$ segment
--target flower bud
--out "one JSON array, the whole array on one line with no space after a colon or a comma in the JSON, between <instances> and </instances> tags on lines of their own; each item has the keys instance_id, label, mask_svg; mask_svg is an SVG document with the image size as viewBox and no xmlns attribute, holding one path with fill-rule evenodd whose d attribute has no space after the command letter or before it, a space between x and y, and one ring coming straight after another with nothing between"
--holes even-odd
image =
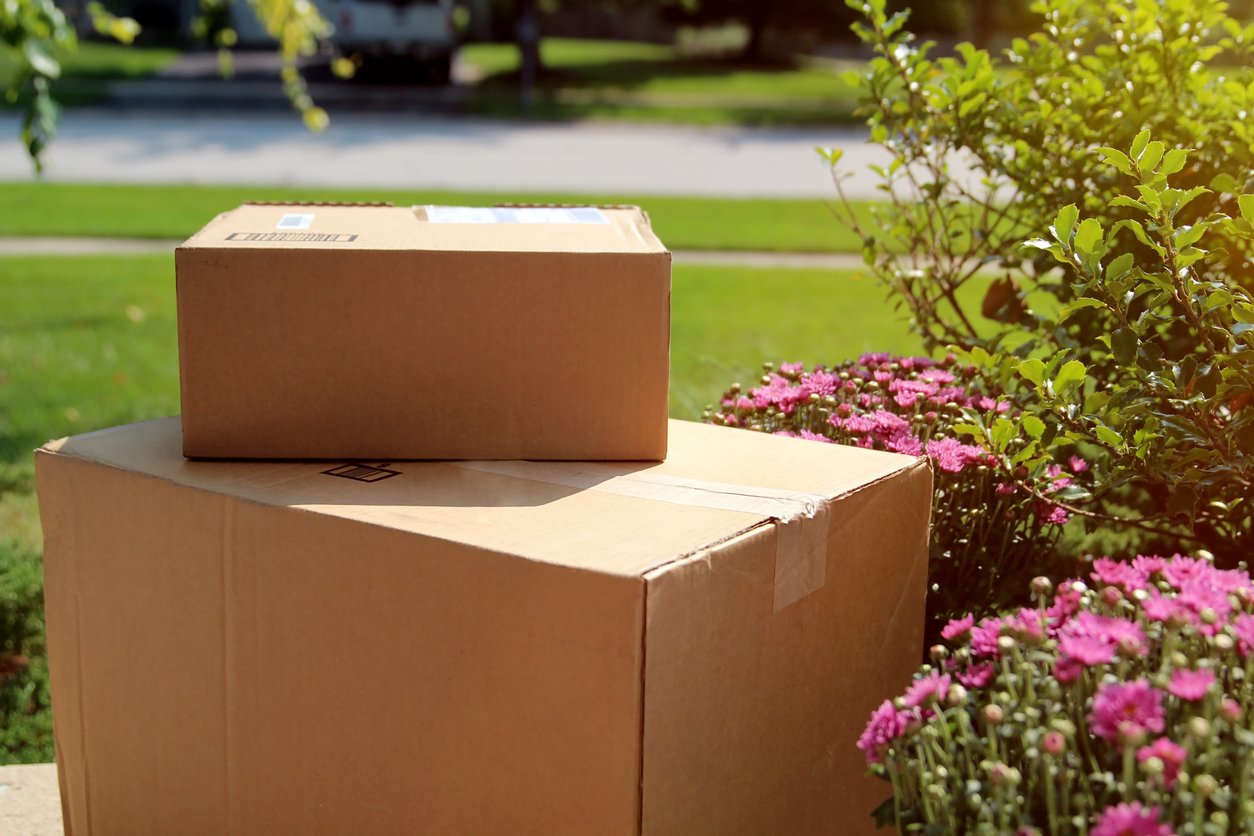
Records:
<instances>
[{"instance_id":1,"label":"flower bud","mask_svg":"<svg viewBox=\"0 0 1254 836\"><path fill-rule=\"evenodd\" d=\"M1214 554L1205 549L1198 549L1192 554L1196 559L1208 562L1213 563L1215 559Z\"/></svg>"},{"instance_id":2,"label":"flower bud","mask_svg":"<svg viewBox=\"0 0 1254 836\"><path fill-rule=\"evenodd\" d=\"M1145 742L1146 736L1146 729L1139 724L1127 721L1119 723L1118 730L1119 740L1126 746L1138 746Z\"/></svg>"},{"instance_id":3,"label":"flower bud","mask_svg":"<svg viewBox=\"0 0 1254 836\"><path fill-rule=\"evenodd\" d=\"M1053 585L1050 579L1044 576L1037 576L1031 580L1031 589L1032 593L1038 596L1043 596L1048 594L1052 591Z\"/></svg>"},{"instance_id":4,"label":"flower bud","mask_svg":"<svg viewBox=\"0 0 1254 836\"><path fill-rule=\"evenodd\" d=\"M742 384L738 382L733 382L728 390L733 394L737 394L742 391Z\"/></svg>"},{"instance_id":5,"label":"flower bud","mask_svg":"<svg viewBox=\"0 0 1254 836\"><path fill-rule=\"evenodd\" d=\"M1060 755L1065 750L1066 738L1058 731L1052 730L1045 733L1042 738L1041 745L1042 749L1048 754L1055 756Z\"/></svg>"},{"instance_id":6,"label":"flower bud","mask_svg":"<svg viewBox=\"0 0 1254 836\"><path fill-rule=\"evenodd\" d=\"M1083 581L1076 580L1069 585L1072 592L1082 595L1088 591L1087 585Z\"/></svg>"},{"instance_id":7,"label":"flower bud","mask_svg":"<svg viewBox=\"0 0 1254 836\"><path fill-rule=\"evenodd\" d=\"M1195 777L1193 784L1194 790L1202 796L1209 796L1214 794L1219 788L1218 781L1212 776L1208 774L1203 774Z\"/></svg>"},{"instance_id":8,"label":"flower bud","mask_svg":"<svg viewBox=\"0 0 1254 836\"><path fill-rule=\"evenodd\" d=\"M949 650L944 645L938 644L932 646L929 651L929 655L932 661L939 664L949 657Z\"/></svg>"},{"instance_id":9,"label":"flower bud","mask_svg":"<svg viewBox=\"0 0 1254 836\"><path fill-rule=\"evenodd\" d=\"M999 637L997 641L998 648L1003 654L1012 652L1015 648L1017 644L1014 638L1007 635Z\"/></svg>"},{"instance_id":10,"label":"flower bud","mask_svg":"<svg viewBox=\"0 0 1254 836\"><path fill-rule=\"evenodd\" d=\"M923 419L925 424L930 426L935 424L939 418L938 414L934 411L929 411L923 414Z\"/></svg>"},{"instance_id":11,"label":"flower bud","mask_svg":"<svg viewBox=\"0 0 1254 836\"><path fill-rule=\"evenodd\" d=\"M1242 713L1240 704L1230 698L1226 698L1223 702L1220 709L1221 715L1230 722L1236 723L1240 718Z\"/></svg>"},{"instance_id":12,"label":"flower bud","mask_svg":"<svg viewBox=\"0 0 1254 836\"><path fill-rule=\"evenodd\" d=\"M960 684L955 683L948 688L947 697L947 701L950 706L955 707L966 706L969 696L967 689Z\"/></svg>"},{"instance_id":13,"label":"flower bud","mask_svg":"<svg viewBox=\"0 0 1254 836\"><path fill-rule=\"evenodd\" d=\"M1117 648L1120 655L1126 658L1134 658L1140 655L1141 648L1141 644L1136 638L1129 636L1122 636L1117 643Z\"/></svg>"},{"instance_id":14,"label":"flower bud","mask_svg":"<svg viewBox=\"0 0 1254 836\"><path fill-rule=\"evenodd\" d=\"M1231 636L1221 633L1212 637L1212 642L1215 648L1223 652L1229 652L1234 649L1235 643Z\"/></svg>"},{"instance_id":15,"label":"flower bud","mask_svg":"<svg viewBox=\"0 0 1254 836\"><path fill-rule=\"evenodd\" d=\"M1162 775L1165 768L1163 761L1157 757L1151 757L1141 762L1140 767L1146 774L1154 777Z\"/></svg>"},{"instance_id":16,"label":"flower bud","mask_svg":"<svg viewBox=\"0 0 1254 836\"><path fill-rule=\"evenodd\" d=\"M1123 598L1123 594L1119 589L1113 586L1107 586L1102 589L1100 594L1102 602L1109 607L1115 607Z\"/></svg>"},{"instance_id":17,"label":"flower bud","mask_svg":"<svg viewBox=\"0 0 1254 836\"><path fill-rule=\"evenodd\" d=\"M1207 625L1211 625L1215 624L1218 618L1216 611L1213 608L1207 607L1200 610L1199 617L1202 622Z\"/></svg>"},{"instance_id":18,"label":"flower bud","mask_svg":"<svg viewBox=\"0 0 1254 836\"><path fill-rule=\"evenodd\" d=\"M1208 738L1212 731L1210 722L1203 717L1194 717L1188 721L1188 729L1190 734L1197 738L1201 739Z\"/></svg>"},{"instance_id":19,"label":"flower bud","mask_svg":"<svg viewBox=\"0 0 1254 836\"><path fill-rule=\"evenodd\" d=\"M1004 711L999 705L993 704L988 704L983 709L983 714L986 721L990 726L995 726L1001 723L1004 719Z\"/></svg>"}]
</instances>

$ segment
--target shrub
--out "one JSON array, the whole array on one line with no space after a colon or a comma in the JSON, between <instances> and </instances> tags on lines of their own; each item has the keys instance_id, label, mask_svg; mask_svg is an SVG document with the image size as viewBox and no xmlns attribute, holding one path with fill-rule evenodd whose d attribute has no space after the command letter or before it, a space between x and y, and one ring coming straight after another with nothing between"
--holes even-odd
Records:
<instances>
[{"instance_id":1,"label":"shrub","mask_svg":"<svg viewBox=\"0 0 1254 836\"><path fill-rule=\"evenodd\" d=\"M937 639L940 627L953 616L972 609L982 615L1028 600L1023 592L1030 577L1050 567L1050 550L1068 516L1055 502L1083 491L1072 483L1088 467L1078 456L1069 460L1067 473L1060 466L1040 461L1031 469L1020 463L1023 445L1012 432L1016 418L1009 402L973 379L975 369L948 356L945 360L872 354L851 362L806 371L800 364L783 364L777 373L770 364L759 386L745 393L736 385L723 396L719 409L706 412L707 422L913 455L927 455L932 460L935 483L930 547L927 633L930 641ZM993 430L987 443L969 444L960 439L957 431L984 420Z\"/></svg>"},{"instance_id":2,"label":"shrub","mask_svg":"<svg viewBox=\"0 0 1254 836\"><path fill-rule=\"evenodd\" d=\"M1204 560L1178 556L1168 559L1141 556L1129 564L1099 558L1092 567L1093 588L1077 580L1064 582L1053 596L1047 579L1032 581L1039 604L999 618L955 620L944 629L955 646L932 648L933 665L924 666L901 698L881 704L858 742L873 772L892 781L893 800L881 811L904 831L1058 833L1254 833L1254 681L1254 586L1245 570L1220 570Z\"/></svg>"},{"instance_id":3,"label":"shrub","mask_svg":"<svg viewBox=\"0 0 1254 836\"><path fill-rule=\"evenodd\" d=\"M10 542L0 541L0 763L48 762L53 759L52 728L44 631L42 565L37 555Z\"/></svg>"},{"instance_id":4,"label":"shrub","mask_svg":"<svg viewBox=\"0 0 1254 836\"><path fill-rule=\"evenodd\" d=\"M1077 444L1092 458L1094 497L1071 505L1096 525L1123 523L1143 533L1146 544L1187 541L1210 550L1230 565L1254 548L1254 509L1249 498L1254 480L1254 389L1250 266L1254 140L1247 113L1254 107L1254 28L1234 21L1219 0L1048 0L1036 4L1042 31L1015 42L1000 56L962 44L954 57L930 58L931 44L915 45L902 15L887 16L882 0L854 3L866 16L858 34L877 52L864 78L865 106L873 137L891 156L880 171L891 202L872 226L860 225L866 262L931 349L952 345L1034 421L1016 430L1044 461ZM989 283L979 309L964 306L957 291L972 282ZM987 438L986 424L972 431Z\"/></svg>"}]
</instances>

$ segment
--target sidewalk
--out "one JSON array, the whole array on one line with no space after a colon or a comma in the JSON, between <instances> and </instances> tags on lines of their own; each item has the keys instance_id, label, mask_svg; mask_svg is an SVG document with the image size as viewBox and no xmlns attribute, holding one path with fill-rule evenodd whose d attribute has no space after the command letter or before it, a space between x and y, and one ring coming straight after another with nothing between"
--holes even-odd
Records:
<instances>
[{"instance_id":1,"label":"sidewalk","mask_svg":"<svg viewBox=\"0 0 1254 836\"><path fill-rule=\"evenodd\" d=\"M170 253L181 241L170 240L111 238L36 237L0 237L0 256L39 255L65 256ZM673 252L673 263L683 265L705 265L792 269L854 269L864 266L862 257L858 254L733 251L697 251L681 250Z\"/></svg>"},{"instance_id":2,"label":"sidewalk","mask_svg":"<svg viewBox=\"0 0 1254 836\"><path fill-rule=\"evenodd\" d=\"M0 766L0 834L7 836L60 836L63 832L61 808L56 768L54 764Z\"/></svg>"}]
</instances>

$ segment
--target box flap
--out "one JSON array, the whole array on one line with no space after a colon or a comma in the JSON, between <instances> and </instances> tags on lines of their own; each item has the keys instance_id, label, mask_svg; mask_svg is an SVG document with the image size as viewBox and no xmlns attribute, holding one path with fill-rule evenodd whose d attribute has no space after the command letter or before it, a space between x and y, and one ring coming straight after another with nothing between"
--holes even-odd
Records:
<instances>
[{"instance_id":1,"label":"box flap","mask_svg":"<svg viewBox=\"0 0 1254 836\"><path fill-rule=\"evenodd\" d=\"M246 204L214 219L182 245L182 249L321 249L547 253L601 253L665 255L667 250L653 233L644 212L634 207L401 207L370 205L302 205Z\"/></svg>"},{"instance_id":2,"label":"box flap","mask_svg":"<svg viewBox=\"0 0 1254 836\"><path fill-rule=\"evenodd\" d=\"M670 422L672 456L664 463L464 462L345 463L281 462L196 462L182 458L179 419L168 419L91 433L46 445L45 452L82 458L204 490L393 528L543 562L621 575L639 575L774 519L794 519L812 514L811 507L916 465L915 458L677 421ZM588 519L599 519L596 531L583 524Z\"/></svg>"}]
</instances>

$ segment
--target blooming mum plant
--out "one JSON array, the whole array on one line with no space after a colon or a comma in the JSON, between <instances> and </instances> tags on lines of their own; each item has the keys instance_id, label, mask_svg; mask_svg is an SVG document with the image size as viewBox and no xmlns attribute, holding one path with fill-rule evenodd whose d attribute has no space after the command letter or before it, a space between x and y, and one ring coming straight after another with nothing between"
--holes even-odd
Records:
<instances>
[{"instance_id":1,"label":"blooming mum plant","mask_svg":"<svg viewBox=\"0 0 1254 836\"><path fill-rule=\"evenodd\" d=\"M855 361L807 370L800 364L767 365L759 386L746 391L736 384L724 394L718 409L709 408L704 419L713 423L814 440L930 457L935 479L929 571L928 642L939 639L939 629L952 617L970 609L982 616L1029 601L1024 591L1033 575L1054 571L1053 546L1069 514L1060 503L1086 494L1075 481L1088 467L1082 458L1072 457L1065 468L1048 460L1022 457L1018 417L1007 399L980 387L970 366L959 364L953 357L937 360L869 353ZM975 426L992 428L988 436L974 433Z\"/></svg>"},{"instance_id":2,"label":"blooming mum plant","mask_svg":"<svg viewBox=\"0 0 1254 836\"><path fill-rule=\"evenodd\" d=\"M902 696L877 708L858 743L873 773L891 781L893 798L880 812L904 832L1090 833L1094 836L1254 833L1254 682L1254 585L1245 569L1220 570L1207 560L1177 555L1171 558L1142 556L1127 564L1104 558L1093 561L1090 583L1070 579L1055 590L1045 577L1031 581L1036 606L996 617L955 619L942 630L950 645L938 645Z\"/></svg>"}]
</instances>

